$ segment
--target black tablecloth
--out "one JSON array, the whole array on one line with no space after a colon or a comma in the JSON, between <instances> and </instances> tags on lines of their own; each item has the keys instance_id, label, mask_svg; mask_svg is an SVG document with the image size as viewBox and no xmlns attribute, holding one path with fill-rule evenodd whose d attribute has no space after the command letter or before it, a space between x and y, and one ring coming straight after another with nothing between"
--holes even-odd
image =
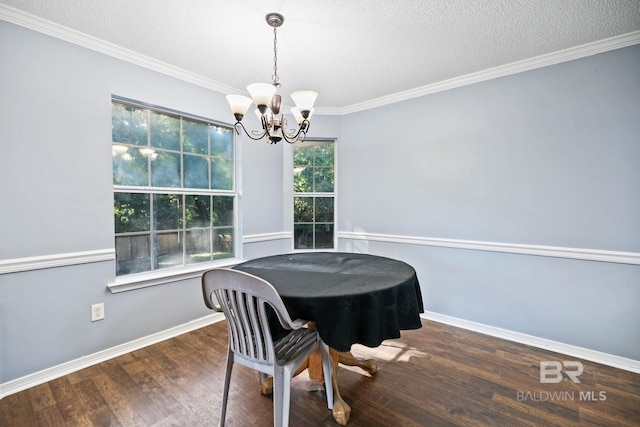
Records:
<instances>
[{"instance_id":1,"label":"black tablecloth","mask_svg":"<svg viewBox=\"0 0 640 427\"><path fill-rule=\"evenodd\" d=\"M319 333L324 342L338 351L349 351L352 344L357 343L376 348L385 339L400 338L400 330L421 328L419 313L423 312L422 296L415 270L406 263L388 258L363 254L331 252L310 252L280 255L256 259L238 265L234 268L265 279L276 288L293 319L298 318L315 321Z\"/></svg>"}]
</instances>

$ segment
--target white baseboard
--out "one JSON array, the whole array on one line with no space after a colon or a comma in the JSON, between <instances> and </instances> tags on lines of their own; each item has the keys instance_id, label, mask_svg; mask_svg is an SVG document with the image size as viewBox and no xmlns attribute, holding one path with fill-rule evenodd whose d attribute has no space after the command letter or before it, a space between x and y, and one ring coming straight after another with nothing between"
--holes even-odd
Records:
<instances>
[{"instance_id":1,"label":"white baseboard","mask_svg":"<svg viewBox=\"0 0 640 427\"><path fill-rule=\"evenodd\" d=\"M0 385L0 400L4 397L108 360L191 331L223 320L224 316L219 312L142 338L83 357L4 383ZM425 319L434 321L500 338L598 363L636 373L640 373L640 361L621 357L584 348L482 324L433 312L427 311L420 316Z\"/></svg>"},{"instance_id":2,"label":"white baseboard","mask_svg":"<svg viewBox=\"0 0 640 427\"><path fill-rule=\"evenodd\" d=\"M495 327L466 320L429 311L425 311L421 316L425 319L473 331L550 351L559 353L636 373L640 373L640 361L609 354L534 336Z\"/></svg>"},{"instance_id":3,"label":"white baseboard","mask_svg":"<svg viewBox=\"0 0 640 427\"><path fill-rule=\"evenodd\" d=\"M2 384L0 384L0 400L4 397L63 376L102 362L174 337L223 320L225 316L221 313L215 313L187 323L138 339L73 360Z\"/></svg>"}]
</instances>

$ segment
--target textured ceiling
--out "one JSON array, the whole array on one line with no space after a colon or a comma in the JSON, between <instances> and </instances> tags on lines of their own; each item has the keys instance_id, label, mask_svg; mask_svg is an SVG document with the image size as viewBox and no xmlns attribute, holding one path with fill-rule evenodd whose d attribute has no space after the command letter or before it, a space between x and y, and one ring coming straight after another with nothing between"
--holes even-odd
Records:
<instances>
[{"instance_id":1,"label":"textured ceiling","mask_svg":"<svg viewBox=\"0 0 640 427\"><path fill-rule=\"evenodd\" d=\"M314 89L320 93L316 105L325 108L341 108L476 72L623 34L640 30L640 1L636 0L367 0L183 0L1 0L0 3L109 42L242 91L247 84L257 81L270 81L273 70L273 32L263 19L266 13L274 11L285 15L285 23L278 31L278 71L284 95L296 89Z\"/></svg>"}]
</instances>

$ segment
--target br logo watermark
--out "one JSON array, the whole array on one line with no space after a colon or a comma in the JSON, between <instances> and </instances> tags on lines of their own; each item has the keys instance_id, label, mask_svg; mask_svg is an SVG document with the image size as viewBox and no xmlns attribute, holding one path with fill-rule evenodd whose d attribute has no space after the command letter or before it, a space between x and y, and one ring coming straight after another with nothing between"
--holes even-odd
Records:
<instances>
[{"instance_id":1,"label":"br logo watermark","mask_svg":"<svg viewBox=\"0 0 640 427\"><path fill-rule=\"evenodd\" d=\"M577 393L573 390L554 390L552 391L516 391L516 399L519 401L534 401L538 402L559 401L602 401L607 400L606 391L580 390ZM540 361L539 378L541 384L556 384L569 380L576 384L582 384L579 378L584 372L584 367L582 362L578 361Z\"/></svg>"},{"instance_id":2,"label":"br logo watermark","mask_svg":"<svg viewBox=\"0 0 640 427\"><path fill-rule=\"evenodd\" d=\"M578 361L540 361L540 383L561 383L564 379L563 372L569 379L575 383L581 383L578 377L583 373L584 367L582 363Z\"/></svg>"}]
</instances>

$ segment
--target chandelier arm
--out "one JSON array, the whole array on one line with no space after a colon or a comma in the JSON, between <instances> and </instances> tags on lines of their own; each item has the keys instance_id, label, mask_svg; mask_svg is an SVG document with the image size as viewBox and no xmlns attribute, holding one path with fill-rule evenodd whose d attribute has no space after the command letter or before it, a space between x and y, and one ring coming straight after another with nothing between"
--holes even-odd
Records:
<instances>
[{"instance_id":1,"label":"chandelier arm","mask_svg":"<svg viewBox=\"0 0 640 427\"><path fill-rule=\"evenodd\" d=\"M305 119L300 125L298 131L294 134L288 134L284 129L281 129L283 137L285 141L291 144L298 142L303 142L305 138L309 128L309 122Z\"/></svg>"},{"instance_id":2,"label":"chandelier arm","mask_svg":"<svg viewBox=\"0 0 640 427\"><path fill-rule=\"evenodd\" d=\"M281 126L283 130L283 134L284 133L288 122L284 116L285 115L282 115L281 122L282 123ZM294 129L289 129L287 133L287 136L292 137L296 134L296 130Z\"/></svg>"},{"instance_id":3,"label":"chandelier arm","mask_svg":"<svg viewBox=\"0 0 640 427\"><path fill-rule=\"evenodd\" d=\"M240 134L239 129L240 126L246 135L253 140L257 141L263 138L267 135L267 129L262 132L252 131L252 133L256 135L256 137L252 136L247 130L241 122L237 122L234 126L235 129L238 135Z\"/></svg>"}]
</instances>

